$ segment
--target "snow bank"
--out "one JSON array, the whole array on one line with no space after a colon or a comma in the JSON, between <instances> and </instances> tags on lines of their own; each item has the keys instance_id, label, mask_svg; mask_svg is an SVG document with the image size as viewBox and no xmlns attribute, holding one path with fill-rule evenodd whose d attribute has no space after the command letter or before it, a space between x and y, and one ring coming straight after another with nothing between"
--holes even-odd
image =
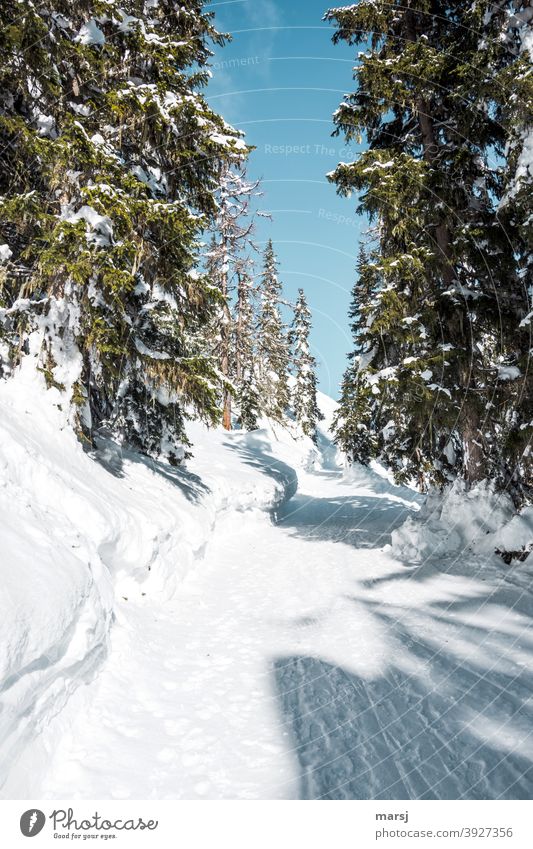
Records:
<instances>
[{"instance_id":1,"label":"snow bank","mask_svg":"<svg viewBox=\"0 0 533 849\"><path fill-rule=\"evenodd\" d=\"M424 499L414 488L410 488L396 484L394 480L394 474L376 461L371 461L368 467L358 463L345 463L343 474L344 483L350 484L362 491L372 491L376 493L387 493L394 497L396 493L398 498L405 502L412 502L414 509L418 509L416 505L418 501L422 503Z\"/></svg>"},{"instance_id":2,"label":"snow bank","mask_svg":"<svg viewBox=\"0 0 533 849\"><path fill-rule=\"evenodd\" d=\"M15 378L0 382L0 581L0 635L3 649L0 659L0 787L5 798L16 798L21 789L30 795L47 763L47 728L76 690L93 679L105 658L114 617L114 599L170 598L206 549L219 516L227 511L266 510L289 496L296 486L296 475L288 456L298 457L296 446L281 442L276 457L272 453L272 434L265 430L250 434L210 432L195 424L191 429L195 458L178 470L122 450L110 440L102 440L94 458L85 453L69 426L59 391L48 389L29 357Z\"/></svg>"},{"instance_id":3,"label":"snow bank","mask_svg":"<svg viewBox=\"0 0 533 849\"><path fill-rule=\"evenodd\" d=\"M533 543L533 508L526 508L518 515L509 496L496 490L490 483L483 482L468 490L464 482L458 480L444 494L434 493L429 496L420 512L414 517L409 517L405 523L392 534L393 553L400 559L413 564L448 557L457 558L473 554L486 556L494 554L495 549L515 550Z\"/></svg>"}]
</instances>

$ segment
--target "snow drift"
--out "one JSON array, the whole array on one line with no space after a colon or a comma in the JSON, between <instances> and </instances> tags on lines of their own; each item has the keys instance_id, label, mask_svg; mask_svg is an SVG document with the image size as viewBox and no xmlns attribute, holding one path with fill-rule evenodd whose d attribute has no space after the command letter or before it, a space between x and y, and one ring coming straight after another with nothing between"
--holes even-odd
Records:
<instances>
[{"instance_id":1,"label":"snow drift","mask_svg":"<svg viewBox=\"0 0 533 849\"><path fill-rule=\"evenodd\" d=\"M495 554L496 550L507 551L527 550L533 542L533 509L530 505L517 514L510 496L504 492L500 492L489 482L481 482L469 490L463 480L457 480L446 492L431 492L417 516L410 516L403 525L392 533L393 553L401 560L411 563L421 563L437 559L468 557L476 555L488 558Z\"/></svg>"}]
</instances>

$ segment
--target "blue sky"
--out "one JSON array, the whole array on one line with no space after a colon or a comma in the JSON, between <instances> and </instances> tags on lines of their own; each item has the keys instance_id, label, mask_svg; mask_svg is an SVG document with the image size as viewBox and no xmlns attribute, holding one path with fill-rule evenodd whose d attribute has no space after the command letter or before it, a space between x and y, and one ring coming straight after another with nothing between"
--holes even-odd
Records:
<instances>
[{"instance_id":1,"label":"blue sky","mask_svg":"<svg viewBox=\"0 0 533 849\"><path fill-rule=\"evenodd\" d=\"M234 40L222 50L218 50L213 60L213 77L208 92L208 100L230 123L246 132L247 142L256 146L249 163L249 177L262 178L264 194L261 207L272 213L273 221L261 220L256 239L261 245L271 236L280 261L280 273L287 298L294 300L299 286L305 289L314 318L312 341L322 391L335 397L351 346L347 314L360 234L366 225L356 214L356 199L340 198L325 176L340 161L352 161L357 148L347 148L342 138L332 137L332 115L345 93L353 90L352 72L356 51L344 45L332 45L332 27L321 20L328 0L215 0L206 6L216 13L217 29L231 32Z\"/></svg>"}]
</instances>

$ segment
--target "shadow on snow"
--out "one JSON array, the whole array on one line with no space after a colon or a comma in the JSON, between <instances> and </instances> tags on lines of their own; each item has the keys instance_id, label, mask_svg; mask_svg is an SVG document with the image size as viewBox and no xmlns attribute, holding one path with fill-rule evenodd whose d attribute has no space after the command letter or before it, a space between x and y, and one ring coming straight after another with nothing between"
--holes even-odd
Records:
<instances>
[{"instance_id":1,"label":"shadow on snow","mask_svg":"<svg viewBox=\"0 0 533 849\"><path fill-rule=\"evenodd\" d=\"M300 796L304 799L530 799L533 794L533 669L532 596L522 588L502 582L500 586L488 586L478 577L450 592L448 574L436 572L425 577L419 570L406 570L401 576L390 575L387 595L379 597L383 588L369 582L350 600L355 617L371 616L383 645L368 645L368 650L386 658L374 675L358 667L361 646L344 647L344 662L338 665L313 656L291 656L276 659L272 668L281 717L290 733L300 779ZM398 590L398 577L412 582L411 592Z\"/></svg>"},{"instance_id":2,"label":"shadow on snow","mask_svg":"<svg viewBox=\"0 0 533 849\"><path fill-rule=\"evenodd\" d=\"M292 529L296 535L312 540L339 542L359 548L378 548L390 543L392 530L403 523L411 511L405 504L382 496L343 496L331 498L319 498L297 493L290 501L286 501L275 512L274 521L282 527Z\"/></svg>"},{"instance_id":3,"label":"shadow on snow","mask_svg":"<svg viewBox=\"0 0 533 849\"><path fill-rule=\"evenodd\" d=\"M162 476L170 483L178 487L190 503L197 503L210 492L209 488L198 475L191 472L184 466L172 466L168 463L156 460L131 449L121 446L110 437L100 435L96 437L96 449L92 454L93 458L110 473L121 479L124 475L123 469L125 461L146 466L154 473Z\"/></svg>"},{"instance_id":4,"label":"shadow on snow","mask_svg":"<svg viewBox=\"0 0 533 849\"><path fill-rule=\"evenodd\" d=\"M283 489L283 503L293 498L297 492L298 482L297 472L291 466L279 459L272 456L269 452L270 444L261 431L253 431L246 434L243 440L228 440L223 444L236 452L246 464L274 479Z\"/></svg>"}]
</instances>

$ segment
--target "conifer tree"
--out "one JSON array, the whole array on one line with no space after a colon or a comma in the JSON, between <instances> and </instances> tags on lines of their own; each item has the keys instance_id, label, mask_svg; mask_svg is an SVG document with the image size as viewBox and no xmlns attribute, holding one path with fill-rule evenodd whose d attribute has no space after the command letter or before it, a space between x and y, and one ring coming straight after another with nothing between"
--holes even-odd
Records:
<instances>
[{"instance_id":1,"label":"conifer tree","mask_svg":"<svg viewBox=\"0 0 533 849\"><path fill-rule=\"evenodd\" d=\"M363 377L366 364L369 358L373 357L375 340L368 330L372 323L372 311L379 280L375 272L376 265L371 263L366 248L361 246L358 257L356 282L353 287L349 312L350 326L354 348L349 354L349 364L343 376L340 401L333 422L334 432L350 462L358 462L366 464L378 453L379 444L374 424L371 386Z\"/></svg>"},{"instance_id":2,"label":"conifer tree","mask_svg":"<svg viewBox=\"0 0 533 849\"><path fill-rule=\"evenodd\" d=\"M186 439L182 421L186 406L210 422L218 417L216 393L217 376L201 349L201 331L212 308L212 288L194 269L198 261L198 236L215 214L214 195L222 163L242 159L247 149L240 136L210 109L200 91L208 78L209 42L223 43L199 0L144 2L140 0L107 0L90 6L62 1L16 4L1 0L0 134L3 153L0 163L0 241L3 259L0 304L3 372L11 370L27 347L30 333L38 334L41 367L50 383L65 391L77 410L77 425L89 441L102 423L142 451L176 460Z\"/></svg>"},{"instance_id":3,"label":"conifer tree","mask_svg":"<svg viewBox=\"0 0 533 849\"><path fill-rule=\"evenodd\" d=\"M505 396L502 406L502 425L500 431L501 454L509 462L497 464L496 472L518 502L533 495L533 456L531 450L533 435L533 373L531 355L533 348L533 231L531 225L533 186L533 41L531 34L533 23L533 8L529 2L516 2L507 6L507 17L499 18L501 25L500 38L515 60L511 65L504 63L497 76L497 81L503 92L513 91L513 96L506 98L501 110L501 119L506 131L506 160L504 174L505 189L498 210L498 217L504 232L512 234L512 241L518 269L518 283L514 295L514 320L505 328L510 354L500 365L501 372L506 378L510 372L519 373L515 379L506 379L502 386Z\"/></svg>"},{"instance_id":4,"label":"conifer tree","mask_svg":"<svg viewBox=\"0 0 533 849\"><path fill-rule=\"evenodd\" d=\"M311 353L309 339L311 328L311 315L303 288L299 290L294 312L294 319L290 335L290 341L293 353L292 357L295 382L291 398L296 420L304 434L316 441L317 435L316 429L318 422L324 418L318 406L317 397L316 362Z\"/></svg>"},{"instance_id":5,"label":"conifer tree","mask_svg":"<svg viewBox=\"0 0 533 849\"><path fill-rule=\"evenodd\" d=\"M244 369L238 395L239 411L239 415L238 420L240 425L244 430L251 431L257 429L258 425L258 421L261 413L261 402L258 391L253 364L253 362Z\"/></svg>"},{"instance_id":6,"label":"conifer tree","mask_svg":"<svg viewBox=\"0 0 533 849\"><path fill-rule=\"evenodd\" d=\"M357 364L357 396L363 423L371 422L376 438L370 452L381 452L401 480L416 477L421 484L444 483L461 473L470 484L493 473L495 463L508 469L513 460L501 437L509 381L521 376L512 339L517 313L525 307L516 261L516 247L520 240L517 222L510 220L505 230L498 219L498 202L505 192L505 180L497 159L504 157L508 134L501 120L521 67L500 36L508 4L446 2L363 0L356 5L332 10L325 16L338 26L333 39L355 44L370 42L356 69L357 91L344 99L334 118L338 129L350 140L366 133L368 148L352 163L339 165L330 177L341 194L360 193L360 211L378 223L379 244L371 262L362 262L362 276L371 275L377 286L366 308L365 359ZM505 89L500 85L504 73L509 81ZM354 387L346 385L346 403ZM338 429L341 446L346 435Z\"/></svg>"},{"instance_id":7,"label":"conifer tree","mask_svg":"<svg viewBox=\"0 0 533 849\"><path fill-rule=\"evenodd\" d=\"M218 358L223 384L223 426L229 431L232 426L231 406L232 392L240 392L241 362L251 342L243 337L252 332L246 302L248 295L248 272L250 265L249 253L255 249L252 239L255 221L252 205L254 199L260 196L259 181L251 182L246 179L245 168L241 165L223 168L217 195L217 215L214 224L214 232L207 259L208 278L220 294L220 303L206 334L212 339L214 351ZM232 302L237 288L236 310L232 310Z\"/></svg>"},{"instance_id":8,"label":"conifer tree","mask_svg":"<svg viewBox=\"0 0 533 849\"><path fill-rule=\"evenodd\" d=\"M280 312L282 286L277 273L277 261L274 251L272 240L268 241L264 255L263 271L259 287L260 299L260 309L258 321L258 388L262 408L266 415L277 421L282 421L290 402L290 394L288 381L289 353L287 336Z\"/></svg>"},{"instance_id":9,"label":"conifer tree","mask_svg":"<svg viewBox=\"0 0 533 849\"><path fill-rule=\"evenodd\" d=\"M239 423L245 430L254 430L257 426L260 413L260 400L256 382L256 349L254 337L255 325L255 319L253 303L254 291L252 279L249 275L248 271L243 269L238 277L235 325L234 349L235 355L235 380L239 410Z\"/></svg>"}]
</instances>

